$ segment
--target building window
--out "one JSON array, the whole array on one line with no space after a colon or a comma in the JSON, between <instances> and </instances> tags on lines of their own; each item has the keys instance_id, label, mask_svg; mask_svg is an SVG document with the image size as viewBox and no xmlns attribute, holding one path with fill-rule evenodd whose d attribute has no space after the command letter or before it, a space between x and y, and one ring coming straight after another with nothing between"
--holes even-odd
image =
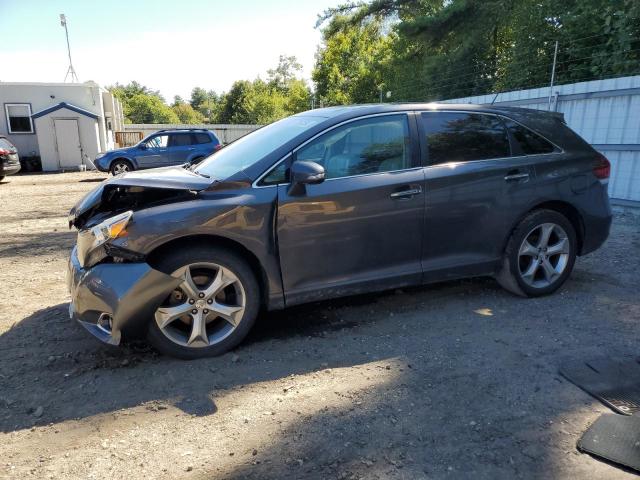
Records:
<instances>
[{"instance_id":1,"label":"building window","mask_svg":"<svg viewBox=\"0 0 640 480\"><path fill-rule=\"evenodd\" d=\"M31 117L31 108L30 104L5 104L5 110L8 128L9 133L33 133L33 125Z\"/></svg>"}]
</instances>

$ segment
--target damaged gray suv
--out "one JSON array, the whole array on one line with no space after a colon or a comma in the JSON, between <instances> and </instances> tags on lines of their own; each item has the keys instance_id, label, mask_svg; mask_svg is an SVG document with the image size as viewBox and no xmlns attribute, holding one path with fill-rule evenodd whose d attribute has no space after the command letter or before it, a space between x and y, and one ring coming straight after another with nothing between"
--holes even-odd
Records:
<instances>
[{"instance_id":1,"label":"damaged gray suv","mask_svg":"<svg viewBox=\"0 0 640 480\"><path fill-rule=\"evenodd\" d=\"M443 104L402 104L341 107L315 110L289 117L253 132L191 167L174 167L126 173L106 181L83 198L70 212L69 223L78 229L78 239L69 261L70 315L100 340L117 346L123 339L143 335L161 352L185 359L222 354L237 345L248 333L260 311L278 309L305 302L464 277L492 275L509 291L528 298L553 293L571 273L576 257L599 248L608 236L611 220L607 190L610 162L569 129L560 114L505 107Z\"/></svg>"}]
</instances>

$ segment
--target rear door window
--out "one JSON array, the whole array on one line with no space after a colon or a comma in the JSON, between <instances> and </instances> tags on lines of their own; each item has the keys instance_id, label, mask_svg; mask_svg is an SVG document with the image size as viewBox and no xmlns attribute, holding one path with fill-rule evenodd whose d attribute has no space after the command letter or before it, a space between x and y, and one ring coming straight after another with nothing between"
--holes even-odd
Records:
<instances>
[{"instance_id":1,"label":"rear door window","mask_svg":"<svg viewBox=\"0 0 640 480\"><path fill-rule=\"evenodd\" d=\"M191 135L187 133L182 133L178 134L173 134L171 135L170 146L178 147L191 145Z\"/></svg>"},{"instance_id":2,"label":"rear door window","mask_svg":"<svg viewBox=\"0 0 640 480\"><path fill-rule=\"evenodd\" d=\"M509 157L511 153L508 135L505 127L501 119L494 115L459 112L424 112L421 116L429 153L429 164L436 164L483 160L497 158Z\"/></svg>"},{"instance_id":3,"label":"rear door window","mask_svg":"<svg viewBox=\"0 0 640 480\"><path fill-rule=\"evenodd\" d=\"M505 119L505 124L511 135L514 142L513 149L513 155L530 155L551 153L555 151L555 146L539 135L525 127L509 119Z\"/></svg>"}]
</instances>

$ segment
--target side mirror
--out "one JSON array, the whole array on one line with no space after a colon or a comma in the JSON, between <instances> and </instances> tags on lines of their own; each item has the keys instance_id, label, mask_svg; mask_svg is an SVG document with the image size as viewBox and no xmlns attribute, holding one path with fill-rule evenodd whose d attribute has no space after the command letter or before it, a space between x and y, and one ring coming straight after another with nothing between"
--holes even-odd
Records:
<instances>
[{"instance_id":1,"label":"side mirror","mask_svg":"<svg viewBox=\"0 0 640 480\"><path fill-rule=\"evenodd\" d=\"M310 161L295 161L290 168L290 182L289 195L303 195L306 191L305 185L309 185L322 183L325 179L325 170L320 164Z\"/></svg>"},{"instance_id":2,"label":"side mirror","mask_svg":"<svg viewBox=\"0 0 640 480\"><path fill-rule=\"evenodd\" d=\"M146 150L148 148L146 143L142 143L137 147L142 150Z\"/></svg>"}]
</instances>

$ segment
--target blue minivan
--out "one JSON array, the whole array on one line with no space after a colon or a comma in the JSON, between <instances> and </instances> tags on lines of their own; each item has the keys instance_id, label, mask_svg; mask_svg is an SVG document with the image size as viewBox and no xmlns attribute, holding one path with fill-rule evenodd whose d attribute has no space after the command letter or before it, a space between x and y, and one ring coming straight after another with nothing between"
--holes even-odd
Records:
<instances>
[{"instance_id":1,"label":"blue minivan","mask_svg":"<svg viewBox=\"0 0 640 480\"><path fill-rule=\"evenodd\" d=\"M220 141L212 131L205 129L172 129L158 131L141 140L137 145L101 153L96 156L94 163L98 170L111 173L115 175L134 170L169 166L190 163L194 164L199 162L222 147Z\"/></svg>"}]
</instances>

